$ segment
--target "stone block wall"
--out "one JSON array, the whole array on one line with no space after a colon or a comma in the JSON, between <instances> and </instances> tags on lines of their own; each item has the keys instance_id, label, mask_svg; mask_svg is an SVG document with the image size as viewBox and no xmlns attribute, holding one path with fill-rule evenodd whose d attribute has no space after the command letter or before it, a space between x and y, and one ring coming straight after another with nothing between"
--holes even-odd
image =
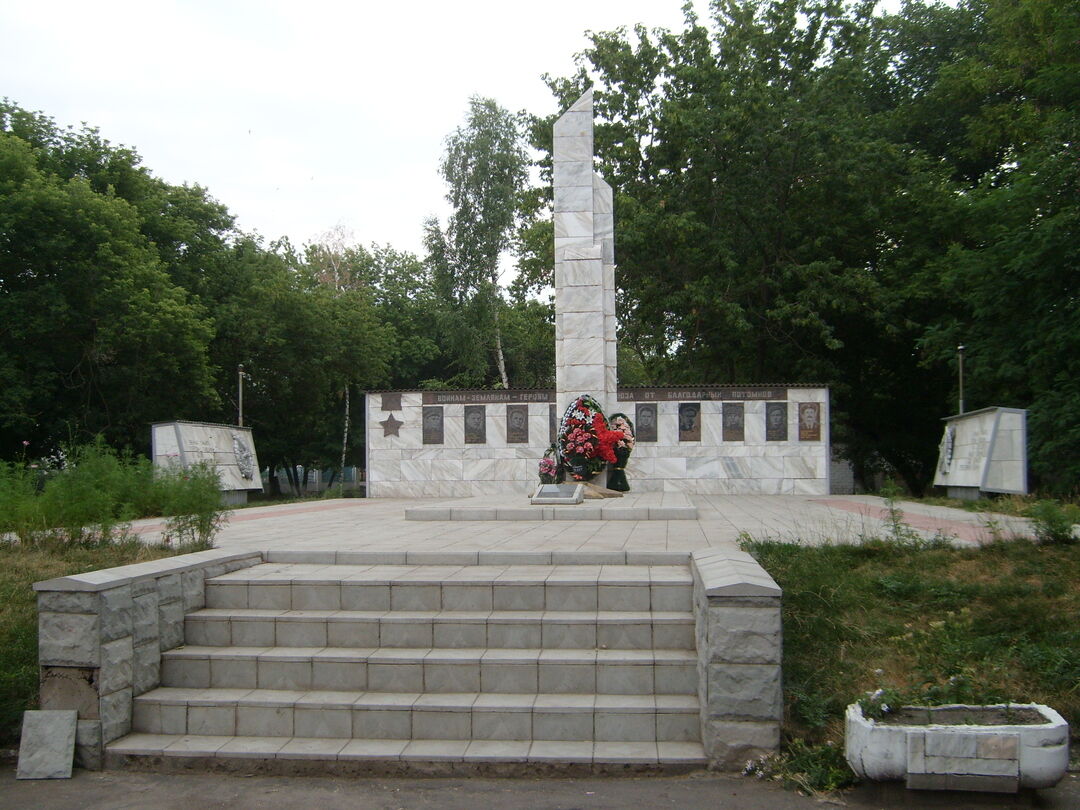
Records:
<instances>
[{"instance_id":1,"label":"stone block wall","mask_svg":"<svg viewBox=\"0 0 1080 810\"><path fill-rule=\"evenodd\" d=\"M262 562L260 553L213 550L66 577L36 583L39 633L40 701L42 709L77 709L76 762L86 769L101 768L103 745L130 732L133 698L159 685L161 652L183 644L185 613L204 607L204 579Z\"/></svg>"},{"instance_id":2,"label":"stone block wall","mask_svg":"<svg viewBox=\"0 0 1080 810\"><path fill-rule=\"evenodd\" d=\"M702 742L711 766L726 770L740 769L747 761L778 750L783 713L781 673L782 636L780 588L751 556L735 549L712 549L693 553L690 566L694 580L694 604Z\"/></svg>"}]
</instances>

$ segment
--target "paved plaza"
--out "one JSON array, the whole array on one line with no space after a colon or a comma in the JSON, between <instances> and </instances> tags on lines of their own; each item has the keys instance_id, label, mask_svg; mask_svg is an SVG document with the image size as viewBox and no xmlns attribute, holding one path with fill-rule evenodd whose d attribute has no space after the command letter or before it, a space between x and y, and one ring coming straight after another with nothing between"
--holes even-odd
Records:
<instances>
[{"instance_id":1,"label":"paved plaza","mask_svg":"<svg viewBox=\"0 0 1080 810\"><path fill-rule=\"evenodd\" d=\"M560 518L573 517L573 512L600 503L637 507L638 511L692 504L697 510L697 520L636 519L632 520L524 519L502 520L419 520L407 518L420 507L494 507L512 509L528 506L528 498L503 495L465 499L331 499L233 510L215 542L218 548L241 550L289 549L294 550L447 551L690 551L733 544L746 537L813 544L860 542L863 538L889 535L888 503L876 496L797 496L691 495L655 493L629 494L623 498L586 502L579 506L557 507ZM996 537L1031 536L1030 521L1021 518L899 501L903 522L925 538L941 535L962 546L977 546ZM137 521L132 528L149 541L159 538L164 524L158 520Z\"/></svg>"}]
</instances>

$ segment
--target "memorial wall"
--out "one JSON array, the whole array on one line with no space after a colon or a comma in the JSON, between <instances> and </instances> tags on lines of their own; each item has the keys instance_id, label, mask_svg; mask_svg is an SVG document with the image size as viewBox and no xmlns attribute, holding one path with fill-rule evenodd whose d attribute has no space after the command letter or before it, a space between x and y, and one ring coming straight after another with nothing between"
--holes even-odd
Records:
<instances>
[{"instance_id":1,"label":"memorial wall","mask_svg":"<svg viewBox=\"0 0 1080 810\"><path fill-rule=\"evenodd\" d=\"M809 385L623 388L607 417L622 411L636 424L637 442L626 471L633 492L663 491L712 494L829 494L829 401L827 388ZM495 493L530 494L539 482L538 463L553 441L561 411L553 390L370 392L366 398L367 489L369 497L463 497Z\"/></svg>"}]
</instances>

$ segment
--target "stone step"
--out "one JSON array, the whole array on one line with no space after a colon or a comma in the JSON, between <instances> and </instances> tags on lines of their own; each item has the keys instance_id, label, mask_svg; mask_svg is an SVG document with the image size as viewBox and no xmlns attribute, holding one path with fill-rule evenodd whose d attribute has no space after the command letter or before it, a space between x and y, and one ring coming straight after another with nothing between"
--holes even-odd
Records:
<instances>
[{"instance_id":1,"label":"stone step","mask_svg":"<svg viewBox=\"0 0 1080 810\"><path fill-rule=\"evenodd\" d=\"M690 611L581 611L319 611L263 610L246 608L210 609L187 614L185 621L186 643L200 646L395 647L675 649L694 649L694 619Z\"/></svg>"},{"instance_id":2,"label":"stone step","mask_svg":"<svg viewBox=\"0 0 1080 810\"><path fill-rule=\"evenodd\" d=\"M467 648L220 647L188 645L161 653L161 685L171 687L311 690L444 692L658 694L697 694L697 654L689 650L509 649Z\"/></svg>"},{"instance_id":3,"label":"stone step","mask_svg":"<svg viewBox=\"0 0 1080 810\"><path fill-rule=\"evenodd\" d=\"M700 742L700 712L696 695L499 694L469 693L422 694L418 693L159 688L135 698L133 731L151 734L396 739L580 740L638 742Z\"/></svg>"},{"instance_id":4,"label":"stone step","mask_svg":"<svg viewBox=\"0 0 1080 810\"><path fill-rule=\"evenodd\" d=\"M323 766L335 773L334 766L406 767L436 764L461 765L504 763L518 767L526 774L529 766L614 766L620 771L626 765L682 770L705 766L707 762L702 745L694 742L632 742L526 740L522 741L328 738L215 736L190 735L182 736L134 733L108 744L106 750L106 767L144 767L156 770L194 760L211 761L224 767L258 765L261 771L279 769L291 774L300 761L316 770Z\"/></svg>"},{"instance_id":5,"label":"stone step","mask_svg":"<svg viewBox=\"0 0 1080 810\"><path fill-rule=\"evenodd\" d=\"M489 611L493 610L588 611L688 611L692 609L692 577L686 565L386 565L361 565L268 563L237 571L205 581L206 608L295 610L412 611Z\"/></svg>"}]
</instances>

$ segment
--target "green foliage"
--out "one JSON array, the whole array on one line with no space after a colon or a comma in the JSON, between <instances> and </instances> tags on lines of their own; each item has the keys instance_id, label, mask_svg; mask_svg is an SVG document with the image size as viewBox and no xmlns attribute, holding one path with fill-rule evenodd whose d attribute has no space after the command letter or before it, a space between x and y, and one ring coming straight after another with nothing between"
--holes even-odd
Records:
<instances>
[{"instance_id":1,"label":"green foliage","mask_svg":"<svg viewBox=\"0 0 1080 810\"><path fill-rule=\"evenodd\" d=\"M1075 504L1061 504L1048 500L1042 500L1029 507L1027 514L1033 521L1033 525L1037 540L1043 544L1072 544L1080 540L1080 531L1075 526L1080 523L1080 507Z\"/></svg>"},{"instance_id":2,"label":"green foliage","mask_svg":"<svg viewBox=\"0 0 1080 810\"><path fill-rule=\"evenodd\" d=\"M858 546L807 546L770 542L751 542L745 545L783 589L785 729L789 736L815 746L841 737L844 706L861 698L871 715L884 705L965 703L1038 702L1050 704L1074 724L1080 719L1080 632L1073 618L1080 609L1080 558L1075 545L1035 545L1028 540L1008 540L974 550L873 540Z\"/></svg>"},{"instance_id":3,"label":"green foliage","mask_svg":"<svg viewBox=\"0 0 1080 810\"><path fill-rule=\"evenodd\" d=\"M196 466L187 470L158 470L146 459L116 453L99 439L92 444L67 448L61 466L51 469L19 463L0 463L0 537L7 543L33 547L57 543L93 547L132 540L127 522L140 517L167 516L166 542L189 548L209 548L225 516L216 470L207 466Z\"/></svg>"},{"instance_id":4,"label":"green foliage","mask_svg":"<svg viewBox=\"0 0 1080 810\"><path fill-rule=\"evenodd\" d=\"M782 782L788 789L796 789L811 795L836 791L855 784L857 779L845 759L843 747L833 743L813 744L800 739L784 740L781 753L749 762L745 766L743 774Z\"/></svg>"}]
</instances>

